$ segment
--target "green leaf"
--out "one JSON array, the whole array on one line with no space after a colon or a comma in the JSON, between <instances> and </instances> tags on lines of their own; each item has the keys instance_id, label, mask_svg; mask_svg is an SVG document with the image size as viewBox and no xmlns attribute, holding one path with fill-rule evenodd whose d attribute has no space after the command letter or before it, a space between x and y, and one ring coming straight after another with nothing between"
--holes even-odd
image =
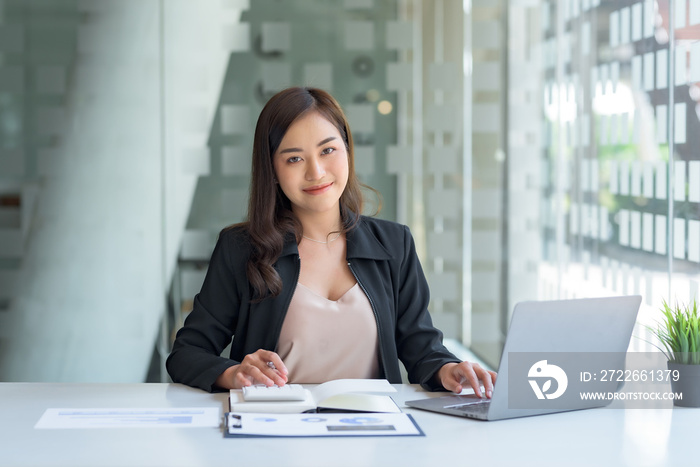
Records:
<instances>
[{"instance_id":1,"label":"green leaf","mask_svg":"<svg viewBox=\"0 0 700 467\"><path fill-rule=\"evenodd\" d=\"M662 321L657 323L655 328L648 328L661 344L661 347L654 345L662 351L670 361L678 363L693 364L700 364L700 316L698 316L697 301L693 300L692 304L684 305L677 304L672 307L664 300L661 310L662 316Z\"/></svg>"}]
</instances>

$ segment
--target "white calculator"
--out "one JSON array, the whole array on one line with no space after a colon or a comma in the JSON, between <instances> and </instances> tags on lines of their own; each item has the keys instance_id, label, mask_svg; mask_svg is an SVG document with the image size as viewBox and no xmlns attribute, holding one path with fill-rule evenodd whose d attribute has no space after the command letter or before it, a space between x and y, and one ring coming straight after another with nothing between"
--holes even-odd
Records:
<instances>
[{"instance_id":1,"label":"white calculator","mask_svg":"<svg viewBox=\"0 0 700 467\"><path fill-rule=\"evenodd\" d=\"M246 386L242 388L243 394L244 401L302 401L306 399L307 393L301 384L288 384L283 386L272 386L258 385Z\"/></svg>"}]
</instances>

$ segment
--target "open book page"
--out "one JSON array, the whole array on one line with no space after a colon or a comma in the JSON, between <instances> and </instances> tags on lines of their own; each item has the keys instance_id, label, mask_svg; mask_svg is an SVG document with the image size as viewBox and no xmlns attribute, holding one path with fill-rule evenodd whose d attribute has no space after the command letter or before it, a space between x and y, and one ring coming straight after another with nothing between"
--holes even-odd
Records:
<instances>
[{"instance_id":1,"label":"open book page","mask_svg":"<svg viewBox=\"0 0 700 467\"><path fill-rule=\"evenodd\" d=\"M318 404L318 412L325 412L343 411L356 412L389 413L399 413L402 411L389 395L364 394L356 393L345 393L328 397Z\"/></svg>"},{"instance_id":2,"label":"open book page","mask_svg":"<svg viewBox=\"0 0 700 467\"><path fill-rule=\"evenodd\" d=\"M396 392L395 388L389 384L387 380L375 379L343 379L326 382L310 390L318 408L365 412L399 413L401 411L391 397L384 395L368 394L372 393L381 393Z\"/></svg>"},{"instance_id":3,"label":"open book page","mask_svg":"<svg viewBox=\"0 0 700 467\"><path fill-rule=\"evenodd\" d=\"M330 397L340 394L349 393L381 393L396 392L396 390L386 379L339 379L320 384L311 390L314 399L318 404Z\"/></svg>"}]
</instances>

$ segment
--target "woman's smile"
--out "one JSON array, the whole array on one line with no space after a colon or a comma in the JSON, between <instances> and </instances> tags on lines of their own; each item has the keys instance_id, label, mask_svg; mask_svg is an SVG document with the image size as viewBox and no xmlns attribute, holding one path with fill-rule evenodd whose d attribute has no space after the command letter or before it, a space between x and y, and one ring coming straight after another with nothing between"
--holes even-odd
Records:
<instances>
[{"instance_id":1,"label":"woman's smile","mask_svg":"<svg viewBox=\"0 0 700 467\"><path fill-rule=\"evenodd\" d=\"M330 189L333 184L334 183L330 182L328 183L327 183L306 188L303 189L304 192L311 195L319 195L324 193Z\"/></svg>"}]
</instances>

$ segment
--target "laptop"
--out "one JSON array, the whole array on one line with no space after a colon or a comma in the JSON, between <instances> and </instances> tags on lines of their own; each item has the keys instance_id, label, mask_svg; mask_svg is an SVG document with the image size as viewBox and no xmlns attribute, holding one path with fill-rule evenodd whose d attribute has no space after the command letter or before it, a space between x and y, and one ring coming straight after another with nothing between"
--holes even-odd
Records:
<instances>
[{"instance_id":1,"label":"laptop","mask_svg":"<svg viewBox=\"0 0 700 467\"><path fill-rule=\"evenodd\" d=\"M473 394L441 396L405 402L408 407L481 420L497 420L538 415L606 406L612 401L580 397L582 392L613 393L622 386L615 378L602 377L603 373L624 370L627 351L641 301L641 296L626 296L548 301L532 301L517 303L514 309L500 362L498 375L491 399L480 399Z\"/></svg>"}]
</instances>

